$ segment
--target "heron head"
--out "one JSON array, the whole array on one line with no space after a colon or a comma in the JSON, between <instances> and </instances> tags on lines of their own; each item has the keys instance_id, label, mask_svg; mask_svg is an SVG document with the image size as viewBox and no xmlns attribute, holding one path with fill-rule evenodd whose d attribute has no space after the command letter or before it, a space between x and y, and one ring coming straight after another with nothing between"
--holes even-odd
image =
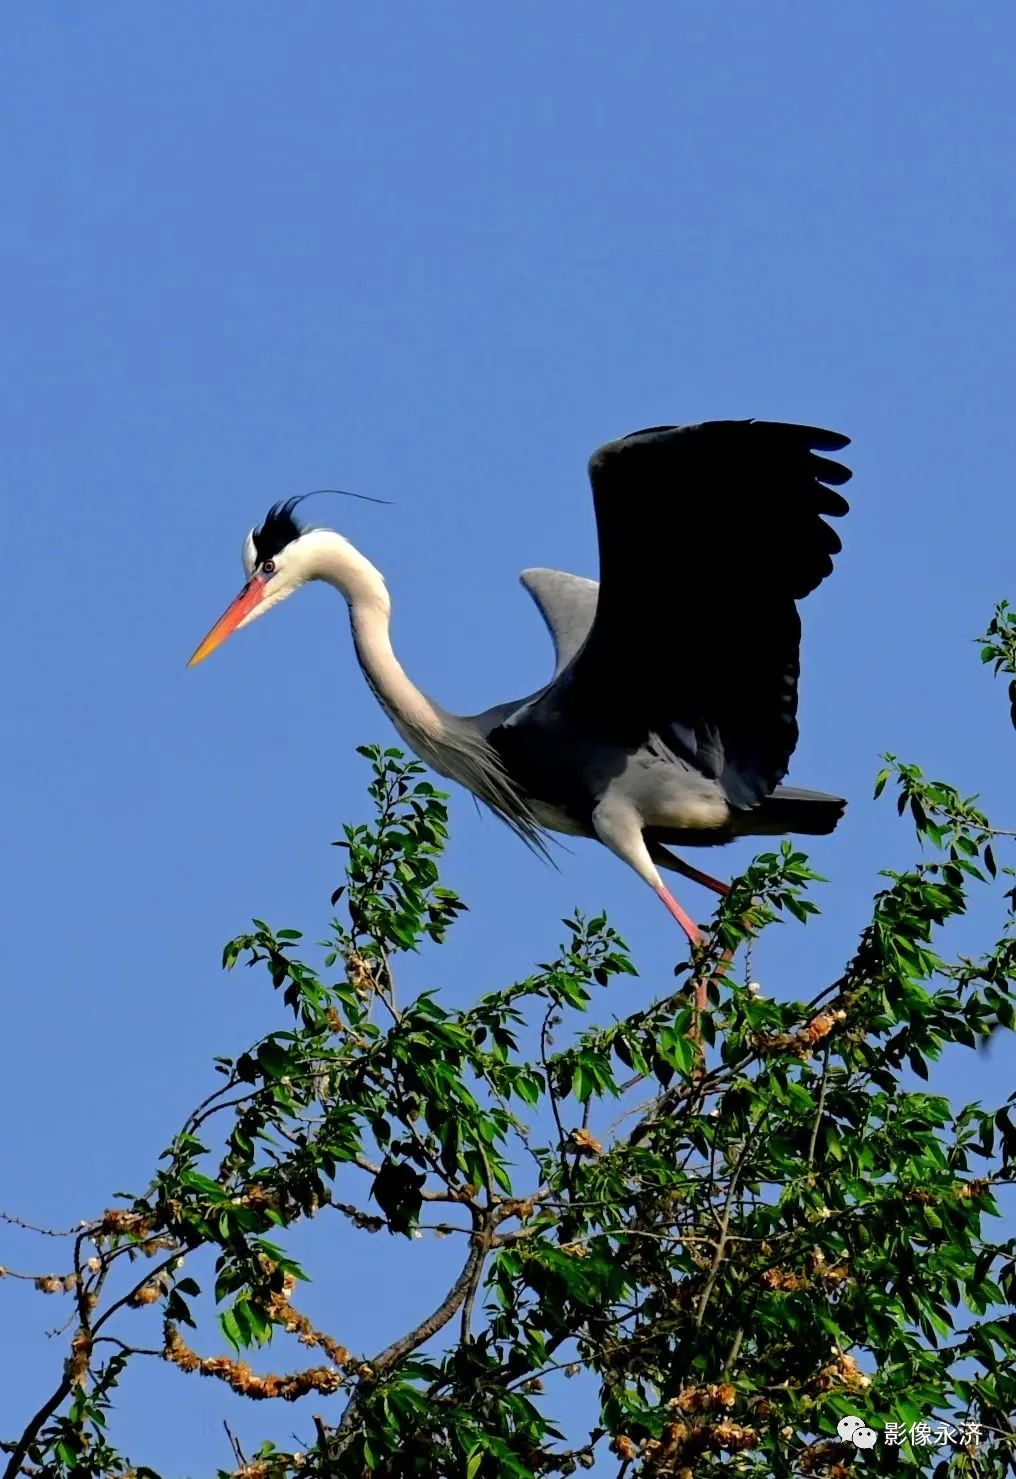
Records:
<instances>
[{"instance_id":1,"label":"heron head","mask_svg":"<svg viewBox=\"0 0 1016 1479\"><path fill-rule=\"evenodd\" d=\"M332 570L339 574L339 585L343 584L340 571L336 571L336 555L341 556L338 564L374 570L344 537L332 530L298 525L294 515L295 508L309 493L295 496L271 506L261 526L251 530L243 541L242 558L246 581L243 589L198 647L188 662L189 667L200 663L234 631L249 624L286 598L307 581L323 575L325 554L330 553ZM318 489L315 493L328 493L384 505L385 500L337 489Z\"/></svg>"},{"instance_id":2,"label":"heron head","mask_svg":"<svg viewBox=\"0 0 1016 1479\"><path fill-rule=\"evenodd\" d=\"M294 509L300 498L293 498L272 506L261 525L248 532L243 544L242 559L246 581L242 590L202 641L188 662L188 666L194 666L203 660L233 632L250 623L286 598L309 578L311 573L303 546L309 535L294 519Z\"/></svg>"}]
</instances>

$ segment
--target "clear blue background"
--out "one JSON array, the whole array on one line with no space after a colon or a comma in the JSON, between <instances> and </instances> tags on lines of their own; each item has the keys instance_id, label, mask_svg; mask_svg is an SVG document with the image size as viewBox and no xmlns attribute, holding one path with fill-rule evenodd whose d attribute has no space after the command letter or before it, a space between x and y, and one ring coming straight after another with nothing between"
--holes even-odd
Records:
<instances>
[{"instance_id":1,"label":"clear blue background","mask_svg":"<svg viewBox=\"0 0 1016 1479\"><path fill-rule=\"evenodd\" d=\"M1002 824L1014 824L1013 731L970 641L1013 584L1014 13L1006 6L685 3L360 6L318 3L36 4L8 9L0 81L4 142L0 201L5 793L3 1144L0 1205L46 1224L70 1224L145 1181L157 1152L210 1083L209 1056L239 1048L276 1018L265 983L217 971L220 945L253 914L319 934L340 861L328 841L366 809L354 743L392 736L352 661L344 610L332 591L313 587L190 673L184 660L240 584L240 539L275 498L329 483L396 500L397 509L320 503L389 577L397 649L420 685L450 706L474 710L537 685L550 668L550 645L515 576L530 563L596 574L585 459L598 442L645 424L743 416L810 421L852 434L853 505L836 574L807 605L798 783L842 792L852 804L837 834L811 848L835 902L818 923L776 930L754 964L766 990L783 995L831 980L865 919L880 867L912 858L909 830L869 799L878 753L889 747L983 796ZM446 877L472 904L445 951L413 964L406 985L438 983L456 1003L546 957L572 904L607 905L644 971L604 1012L665 989L681 939L649 891L600 848L582 843L554 874L458 794ZM351 1348L372 1350L423 1312L452 1265L449 1244L356 1244L336 1221L309 1249L318 1309ZM129 1451L177 1476L227 1466L222 1388L155 1366L130 1378L117 1430ZM0 1294L5 1366L0 1432L9 1436L55 1382L63 1347L40 1332L65 1318L63 1305L6 1282ZM962 1056L941 1079L956 1097L1003 1096L1011 1084L1002 1043L986 1059ZM226 1404L240 1434L311 1437L309 1411ZM61 1250L0 1227L0 1263L61 1266ZM679 664L680 630L645 634ZM709 899L686 885L680 897L703 918ZM729 872L747 855L733 849L710 860ZM282 1342L271 1362L299 1364Z\"/></svg>"}]
</instances>

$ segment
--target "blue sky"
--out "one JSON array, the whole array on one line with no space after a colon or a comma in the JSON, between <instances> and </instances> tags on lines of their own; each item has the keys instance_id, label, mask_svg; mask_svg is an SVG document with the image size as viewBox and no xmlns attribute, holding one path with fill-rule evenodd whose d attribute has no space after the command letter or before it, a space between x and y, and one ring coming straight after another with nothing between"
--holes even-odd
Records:
<instances>
[{"instance_id":1,"label":"blue sky","mask_svg":"<svg viewBox=\"0 0 1016 1479\"><path fill-rule=\"evenodd\" d=\"M271 1021L268 991L248 976L222 978L217 955L252 914L318 932L338 870L330 838L366 808L356 743L392 737L353 663L344 611L332 591L313 587L189 673L185 658L240 585L240 540L275 498L329 484L397 501L394 510L347 502L326 511L385 570L394 600L394 641L409 672L447 706L471 711L534 687L549 670L550 644L516 574L533 563L597 573L585 461L596 444L639 426L744 415L825 424L853 436L851 501L837 573L806 606L800 743L791 779L850 797L846 821L810 852L831 883L821 921L775 931L754 965L767 990L785 994L830 980L863 924L880 867L906 863L914 851L890 804L869 802L879 752L890 748L982 797L1002 825L1014 825L1013 731L970 641L1013 585L1012 461L1014 228L1012 63L1016 18L1005 6L680 3L379 6L313 3L80 5L37 3L8 11L0 73L4 145L0 233L5 306L0 355L7 642L5 1020L1 1205L40 1222L69 1224L145 1181L157 1151L208 1084L210 1055L239 1048ZM446 875L472 905L446 949L409 973L460 1002L546 957L572 904L607 907L644 970L632 997L664 988L681 938L649 891L598 846L578 843L560 874L549 871L460 793ZM129 1451L173 1475L208 1473L226 1460L219 1389L157 1369L130 1379L118 1429ZM397 1275L334 1232L313 1265L339 1338L375 1348L408 1322L446 1254L420 1245ZM19 1426L56 1376L55 1305L6 1285L2 1320L18 1350L0 1394L0 1433ZM1011 1087L999 1046L987 1061L964 1057L945 1076L955 1097L1001 1097ZM308 1413L234 1412L243 1434L308 1433ZM20 1267L36 1255L0 1227L0 1262ZM683 902L704 918L709 899L685 885ZM748 855L734 848L709 860L729 872ZM680 660L679 631L655 634Z\"/></svg>"}]
</instances>

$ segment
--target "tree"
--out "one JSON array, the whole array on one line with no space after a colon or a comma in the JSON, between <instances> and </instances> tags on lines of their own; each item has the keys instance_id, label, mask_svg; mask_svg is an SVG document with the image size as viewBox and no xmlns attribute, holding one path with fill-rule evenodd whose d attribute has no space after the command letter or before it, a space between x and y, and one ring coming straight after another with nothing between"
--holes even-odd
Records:
<instances>
[{"instance_id":1,"label":"tree","mask_svg":"<svg viewBox=\"0 0 1016 1479\"><path fill-rule=\"evenodd\" d=\"M972 799L890 755L875 790L892 787L924 850L911 869L886 873L852 960L806 1001L770 1001L729 969L734 952L782 918L802 926L816 909L807 859L788 843L755 859L719 907L709 939L654 1004L614 1021L590 1022L603 990L635 968L606 918L573 915L558 955L526 978L452 1011L432 991L403 1002L395 991L399 956L440 946L463 903L439 882L438 861L446 835L446 801L398 751L370 748L372 822L345 828L346 875L321 964L310 964L299 932L260 922L225 948L224 966L263 966L285 1020L241 1054L215 1060L219 1082L172 1138L146 1190L72 1230L59 1272L19 1275L70 1304L72 1330L59 1380L20 1434L4 1444L7 1476L153 1475L118 1452L109 1431L115 1387L128 1362L155 1359L254 1399L317 1397L301 1450L236 1451L226 1472L250 1479L413 1475L495 1479L591 1470L623 1476L846 1475L856 1466L877 1472L994 1476L1016 1470L1016 1241L1000 1234L998 1193L1014 1180L1016 1133L1011 1106L953 1105L929 1081L944 1049L973 1050L1014 1025L1015 875L995 862L996 832ZM329 1216L337 1238L411 1239L426 1228L455 1241L455 1279L432 1296L429 1312L383 1349L351 1352L304 1311L310 1292L285 1236L300 1219ZM972 888L994 891L999 937L977 958L939 954L942 929L964 910ZM555 1424L556 1374L582 1371L595 1380L585 1429L563 1437ZM985 659L1012 673L1014 618L1001 606L981 643ZM199 1328L193 1302L213 1289L220 1331ZM143 1307L162 1322L154 1347L131 1338ZM267 1346L286 1349L287 1370L269 1370ZM705 985L709 1008L698 1012L695 987Z\"/></svg>"}]
</instances>

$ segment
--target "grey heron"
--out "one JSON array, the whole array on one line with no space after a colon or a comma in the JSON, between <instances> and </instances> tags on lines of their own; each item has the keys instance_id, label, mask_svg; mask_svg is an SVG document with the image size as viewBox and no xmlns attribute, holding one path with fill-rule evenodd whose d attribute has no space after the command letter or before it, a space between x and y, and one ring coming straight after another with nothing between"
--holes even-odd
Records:
<instances>
[{"instance_id":1,"label":"grey heron","mask_svg":"<svg viewBox=\"0 0 1016 1479\"><path fill-rule=\"evenodd\" d=\"M447 712L412 683L396 657L390 638L391 603L383 575L342 535L328 528L299 526L294 515L300 496L275 504L243 543L245 587L195 651L189 665L198 664L233 631L249 624L311 579L329 582L348 602L355 653L368 683L405 743L434 770L470 790L535 851L546 854L549 832L595 838L626 862L654 890L694 944L701 938L697 926L665 886L659 869L673 870L721 893L727 886L685 863L669 849L721 844L745 835L828 834L835 828L847 803L839 797L782 785L797 739L800 620L797 606L830 572L841 542L824 517L844 515L849 505L835 489L852 476L846 466L817 454L840 451L850 439L812 427L749 420L648 428L603 445L589 459L599 552L599 582L555 570L529 569L520 576L549 628L557 659L551 680L529 695L466 717Z\"/></svg>"}]
</instances>

